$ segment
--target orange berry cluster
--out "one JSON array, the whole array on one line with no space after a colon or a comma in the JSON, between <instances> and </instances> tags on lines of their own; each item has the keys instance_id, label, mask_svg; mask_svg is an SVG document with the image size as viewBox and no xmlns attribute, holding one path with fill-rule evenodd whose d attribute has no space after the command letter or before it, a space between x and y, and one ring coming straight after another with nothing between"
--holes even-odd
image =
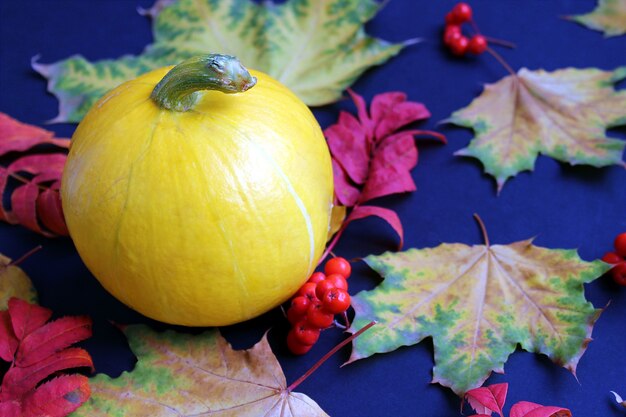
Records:
<instances>
[{"instance_id":1,"label":"orange berry cluster","mask_svg":"<svg viewBox=\"0 0 626 417\"><path fill-rule=\"evenodd\" d=\"M326 262L323 272L316 272L311 275L308 280L299 290L291 301L291 305L287 311L287 318L292 325L287 337L287 345L292 354L301 355L309 351L319 338L322 329L326 329L334 323L334 315L345 313L350 306L351 300L348 291L347 279L351 273L350 263L346 259L339 257L335 257Z\"/></svg>"}]
</instances>

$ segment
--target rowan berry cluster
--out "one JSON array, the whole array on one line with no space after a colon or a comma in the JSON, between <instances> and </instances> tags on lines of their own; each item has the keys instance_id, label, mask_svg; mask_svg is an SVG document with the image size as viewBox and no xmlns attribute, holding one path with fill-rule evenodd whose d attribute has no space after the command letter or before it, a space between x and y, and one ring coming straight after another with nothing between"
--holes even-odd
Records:
<instances>
[{"instance_id":1,"label":"rowan berry cluster","mask_svg":"<svg viewBox=\"0 0 626 417\"><path fill-rule=\"evenodd\" d=\"M608 252L602 257L602 261L614 265L610 271L613 280L619 285L626 286L626 232L618 235L617 236L614 241L615 252Z\"/></svg>"},{"instance_id":2,"label":"rowan berry cluster","mask_svg":"<svg viewBox=\"0 0 626 417\"><path fill-rule=\"evenodd\" d=\"M291 305L287 311L287 318L292 325L287 337L287 345L292 354L301 355L309 351L319 338L321 331L333 325L335 318L335 314L344 314L351 304L347 280L351 273L350 263L346 259L339 257L335 257L327 261L324 268L324 272L316 272L311 275L308 280L299 290L291 301Z\"/></svg>"},{"instance_id":3,"label":"rowan berry cluster","mask_svg":"<svg viewBox=\"0 0 626 417\"><path fill-rule=\"evenodd\" d=\"M473 22L473 12L471 6L463 1L455 5L451 11L446 14L445 19L445 27L443 37L444 44L448 47L453 54L460 56L464 55L468 52L477 55L484 53L488 47L487 39L482 35L477 33L470 38L463 35L461 27L464 23Z\"/></svg>"}]
</instances>

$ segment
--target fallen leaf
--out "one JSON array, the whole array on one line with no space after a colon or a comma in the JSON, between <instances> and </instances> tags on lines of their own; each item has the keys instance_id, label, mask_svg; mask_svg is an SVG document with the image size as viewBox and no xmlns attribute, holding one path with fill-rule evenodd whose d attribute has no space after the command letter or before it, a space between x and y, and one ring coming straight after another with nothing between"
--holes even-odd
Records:
<instances>
[{"instance_id":1,"label":"fallen leaf","mask_svg":"<svg viewBox=\"0 0 626 417\"><path fill-rule=\"evenodd\" d=\"M505 417L503 410L508 388L508 383L502 383L493 385L486 387L482 387L470 390L466 393L466 397L470 405L478 414L469 417L491 417L494 411L501 417ZM571 411L565 408L550 406L543 406L532 402L520 401L512 406L509 417L572 417Z\"/></svg>"},{"instance_id":2,"label":"fallen leaf","mask_svg":"<svg viewBox=\"0 0 626 417\"><path fill-rule=\"evenodd\" d=\"M189 335L172 332L156 333L143 326L130 326L124 329L130 345L138 360L134 369L115 379L101 373L90 380L92 396L72 417L108 417L115 411L124 410L124 417L168 417L172 416L187 417L205 415L246 417L244 416L305 416L310 417L327 416L314 401L305 395L288 391L284 374L265 337L251 349L234 351L217 330L210 330L198 335Z\"/></svg>"},{"instance_id":3,"label":"fallen leaf","mask_svg":"<svg viewBox=\"0 0 626 417\"><path fill-rule=\"evenodd\" d=\"M606 137L605 130L610 127L626 124L626 91L615 91L613 84L626 77L626 66L610 72L593 69L563 69L552 72L521 70L515 75L511 75L485 87L484 92L467 107L452 114L449 122L474 129L476 136L467 147L459 151L455 155L475 157L481 161L486 173L495 177L499 193L507 180L522 171L533 169L536 158L540 153L572 165L583 164L599 167L614 165L624 166L622 155L626 142Z\"/></svg>"},{"instance_id":4,"label":"fallen leaf","mask_svg":"<svg viewBox=\"0 0 626 417\"><path fill-rule=\"evenodd\" d=\"M190 57L211 52L235 55L248 67L267 73L286 85L308 105L322 105L338 100L343 90L352 83L368 68L382 63L398 53L411 41L393 44L366 35L362 25L374 17L381 7L375 0L292 0L279 4L268 2L258 4L250 0L181 0L176 2L160 1L145 13L154 17L153 27L154 43L147 46L140 56L127 55L115 60L105 60L92 63L78 55L49 65L33 62L33 68L48 79L48 89L60 100L59 113L54 122L79 122L92 105L109 90L124 82L150 70L178 63Z\"/></svg>"},{"instance_id":5,"label":"fallen leaf","mask_svg":"<svg viewBox=\"0 0 626 417\"><path fill-rule=\"evenodd\" d=\"M486 415L491 416L495 411L500 417L504 417L503 409L506 399L508 388L508 383L500 383L485 387L481 387L470 390L465 394L465 397L472 408L481 415Z\"/></svg>"},{"instance_id":6,"label":"fallen leaf","mask_svg":"<svg viewBox=\"0 0 626 417\"><path fill-rule=\"evenodd\" d=\"M600 313L585 299L583 284L590 282L605 273L609 266L601 261L587 262L581 260L575 250L550 249L534 246L530 240L504 245L489 245L487 238L487 245L442 244L438 247L365 257L365 262L386 279L374 290L360 292L351 298L355 314L351 329L357 329L372 320L380 324L355 341L349 362L417 343L429 336L433 339L435 361L433 381L448 387L460 395L481 385L493 371L501 373L508 357L519 345L525 350L544 354L573 373L591 338L592 328Z\"/></svg>"},{"instance_id":7,"label":"fallen leaf","mask_svg":"<svg viewBox=\"0 0 626 417\"><path fill-rule=\"evenodd\" d=\"M420 130L400 130L407 125L429 117L430 113L423 104L407 100L406 94L399 92L390 92L377 95L373 98L369 111L364 99L356 93L349 91L357 109L358 118L346 112L341 112L337 123L327 128L324 133L327 139L332 158L336 202L350 210L327 250L332 249L349 223L355 220L371 216L376 216L386 221L400 237L400 248L403 241L403 230L401 222L396 213L392 210L365 203L373 199L393 194L415 191L416 187L410 172L417 165L418 153L414 136L429 136L440 140L445 143L446 137L436 132Z\"/></svg>"},{"instance_id":8,"label":"fallen leaf","mask_svg":"<svg viewBox=\"0 0 626 417\"><path fill-rule=\"evenodd\" d=\"M47 309L13 297L8 303L8 310L0 312L0 358L12 364L4 376L0 388L0 410L8 416L33 417L63 417L68 415L81 405L90 395L88 379L81 375L60 375L43 383L41 382L63 370L82 367L93 368L92 358L84 349L69 347L73 344L91 336L91 320L86 317L64 317L49 323L52 312Z\"/></svg>"},{"instance_id":9,"label":"fallen leaf","mask_svg":"<svg viewBox=\"0 0 626 417\"><path fill-rule=\"evenodd\" d=\"M0 310L6 310L8 307L8 300L14 297L22 299L30 303L36 303L37 299L37 293L30 279L22 269L17 266L11 264L12 260L4 255L0 254Z\"/></svg>"},{"instance_id":10,"label":"fallen leaf","mask_svg":"<svg viewBox=\"0 0 626 417\"><path fill-rule=\"evenodd\" d=\"M604 32L606 37L617 36L626 33L626 2L622 0L599 0L595 9L591 13L566 17L569 19L579 23L592 29Z\"/></svg>"},{"instance_id":11,"label":"fallen leaf","mask_svg":"<svg viewBox=\"0 0 626 417\"><path fill-rule=\"evenodd\" d=\"M10 194L11 209L6 208L4 204L0 201L0 219L11 224L19 224L45 236L52 237L68 234L62 211L59 190L62 173L66 158L66 153L38 153L19 156L6 166L0 165L0 198L6 193ZM52 145L68 149L70 140L55 138L53 133L34 126L22 123L0 112L0 157L15 151L18 155L38 145ZM10 186L9 179L17 183L15 187Z\"/></svg>"}]
</instances>

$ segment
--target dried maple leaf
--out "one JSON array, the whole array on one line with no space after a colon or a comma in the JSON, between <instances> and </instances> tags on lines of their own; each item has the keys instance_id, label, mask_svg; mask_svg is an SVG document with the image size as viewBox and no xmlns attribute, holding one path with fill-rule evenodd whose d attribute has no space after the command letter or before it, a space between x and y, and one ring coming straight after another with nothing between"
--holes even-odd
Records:
<instances>
[{"instance_id":1,"label":"dried maple leaf","mask_svg":"<svg viewBox=\"0 0 626 417\"><path fill-rule=\"evenodd\" d=\"M215 329L197 335L189 335L172 332L156 333L143 326L130 326L124 329L131 348L138 358L135 368L115 379L102 374L91 379L92 396L72 417L104 417L123 409L125 417L169 417L173 415L183 417L206 415L242 417L249 416L296 416L319 417L327 415L315 402L305 395L288 390L283 372L265 337L250 350L234 351Z\"/></svg>"},{"instance_id":2,"label":"dried maple leaf","mask_svg":"<svg viewBox=\"0 0 626 417\"><path fill-rule=\"evenodd\" d=\"M93 368L92 359L86 351L80 348L70 348L72 344L85 339L91 336L91 320L86 317L65 317L46 324L52 314L50 310L13 297L8 303L8 310L0 312L0 358L12 364L4 376L0 388L0 415L5 416L36 417L61 417L66 416L80 406L90 395L88 379L81 375L56 375L60 371L72 368L85 367ZM54 375L52 379L45 380Z\"/></svg>"},{"instance_id":3,"label":"dried maple leaf","mask_svg":"<svg viewBox=\"0 0 626 417\"><path fill-rule=\"evenodd\" d=\"M14 297L22 299L34 304L37 300L37 293L30 279L23 270L16 265L11 259L0 254L0 310L6 310L8 307L8 300Z\"/></svg>"},{"instance_id":4,"label":"dried maple leaf","mask_svg":"<svg viewBox=\"0 0 626 417\"><path fill-rule=\"evenodd\" d=\"M377 321L379 325L355 341L349 362L417 343L429 335L433 340L435 360L433 381L449 387L459 395L481 385L492 371L503 372L503 365L518 344L527 351L545 354L555 362L575 373L576 367L590 340L592 328L601 311L585 300L583 284L592 281L607 271L608 265L600 261L583 262L574 250L547 249L535 246L528 240L505 245L490 245L486 238L486 245L443 244L438 247L365 257L365 263L386 278L376 289L359 293L351 298L355 316L352 326L357 329L366 322Z\"/></svg>"},{"instance_id":5,"label":"dried maple leaf","mask_svg":"<svg viewBox=\"0 0 626 417\"><path fill-rule=\"evenodd\" d=\"M446 137L434 131L418 130L400 130L405 126L417 121L430 117L430 113L423 104L407 100L406 94L399 92L389 92L377 95L373 98L369 111L363 98L354 92L349 91L357 109L358 118L346 112L341 112L337 123L324 130L332 156L336 203L351 209L329 247L330 251L345 228L351 221L370 216L377 216L386 221L399 234L401 245L403 238L403 230L400 219L393 210L371 205L362 205L370 200L392 194L415 191L416 187L410 172L417 165L418 153L414 136L428 136L446 142Z\"/></svg>"},{"instance_id":6,"label":"dried maple leaf","mask_svg":"<svg viewBox=\"0 0 626 417\"><path fill-rule=\"evenodd\" d=\"M508 383L502 383L493 385L486 387L481 387L468 391L465 396L471 406L478 414L469 417L491 417L495 411L499 417L504 417L503 409L506 398L508 387ZM570 410L560 407L550 406L546 406L524 401L520 401L512 406L509 416L512 417L572 417Z\"/></svg>"},{"instance_id":7,"label":"dried maple leaf","mask_svg":"<svg viewBox=\"0 0 626 417\"><path fill-rule=\"evenodd\" d=\"M115 60L105 60L92 63L79 56L48 65L33 63L33 68L49 80L48 89L60 99L59 114L53 121L78 122L95 102L109 90L123 82L155 68L178 63L185 59L208 51L235 55L248 67L267 73L286 85L308 105L323 105L341 98L341 92L369 67L380 64L400 52L409 42L393 44L366 35L362 26L375 16L381 6L374 0L292 0L279 4L268 2L258 4L250 0L181 0L176 2L160 1L145 13L156 18L153 23L154 43L150 45L138 56L127 55Z\"/></svg>"},{"instance_id":8,"label":"dried maple leaf","mask_svg":"<svg viewBox=\"0 0 626 417\"><path fill-rule=\"evenodd\" d=\"M570 16L567 18L593 29L604 32L606 37L617 36L626 33L626 1L622 0L599 0L596 8L590 13L580 15Z\"/></svg>"},{"instance_id":9,"label":"dried maple leaf","mask_svg":"<svg viewBox=\"0 0 626 417\"><path fill-rule=\"evenodd\" d=\"M454 113L449 121L455 124L474 129L476 136L467 148L458 151L456 155L475 157L481 161L486 172L496 178L499 192L507 180L522 171L533 169L536 158L540 153L573 165L584 164L600 167L616 164L624 166L622 155L626 142L606 137L605 130L610 127L626 124L626 91L614 91L614 83L626 77L626 66L610 72L593 69L563 69L552 72L521 70L515 75L508 76L494 84L487 85L482 94L467 107Z\"/></svg>"},{"instance_id":10,"label":"dried maple leaf","mask_svg":"<svg viewBox=\"0 0 626 417\"><path fill-rule=\"evenodd\" d=\"M6 166L0 165L0 199L5 193L11 193L11 210L7 209L0 200L0 220L13 224L19 224L45 236L51 237L68 234L62 211L59 190L62 173L66 158L66 153L55 152L25 155L19 157ZM38 145L48 144L68 149L70 140L55 138L53 133L34 126L22 123L0 112L0 157L12 152L24 152ZM9 189L9 178L20 184L13 189ZM23 176L25 172L29 177Z\"/></svg>"}]
</instances>

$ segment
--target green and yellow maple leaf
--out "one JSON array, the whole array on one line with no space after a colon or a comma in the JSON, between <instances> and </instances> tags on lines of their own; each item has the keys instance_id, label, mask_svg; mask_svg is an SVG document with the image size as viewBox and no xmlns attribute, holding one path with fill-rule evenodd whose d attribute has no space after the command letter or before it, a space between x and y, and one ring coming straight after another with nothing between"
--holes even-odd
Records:
<instances>
[{"instance_id":1,"label":"green and yellow maple leaf","mask_svg":"<svg viewBox=\"0 0 626 417\"><path fill-rule=\"evenodd\" d=\"M102 373L90 379L91 397L72 417L109 417L113 416L136 417L182 417L203 416L238 417L254 416L281 417L327 417L326 413L308 396L290 391L287 387L284 374L265 337L251 349L234 351L215 329L196 335L181 334L171 331L156 333L144 326L129 326L124 331L138 360L134 369L114 379Z\"/></svg>"},{"instance_id":2,"label":"green and yellow maple leaf","mask_svg":"<svg viewBox=\"0 0 626 417\"><path fill-rule=\"evenodd\" d=\"M537 247L529 240L505 245L485 245L443 244L435 248L384 254L365 258L367 264L384 277L383 283L373 290L360 292L351 299L356 313L351 329L357 329L373 319L379 324L353 342L353 349L349 362L417 343L427 337L433 338L435 362L433 381L449 387L459 395L482 385L492 371L503 372L504 363L519 344L525 350L544 354L573 372L591 339L592 328L601 311L585 300L583 284L593 281L607 270L608 266L601 261L583 262L574 250L556 250Z\"/></svg>"},{"instance_id":3,"label":"green and yellow maple leaf","mask_svg":"<svg viewBox=\"0 0 626 417\"><path fill-rule=\"evenodd\" d=\"M6 310L8 307L8 300L13 297L22 299L30 303L37 303L37 293L30 279L22 269L17 266L11 264L11 259L0 254L0 310Z\"/></svg>"},{"instance_id":4,"label":"green and yellow maple leaf","mask_svg":"<svg viewBox=\"0 0 626 417\"><path fill-rule=\"evenodd\" d=\"M592 12L580 15L570 16L567 18L592 29L604 32L605 36L608 37L621 35L626 33L626 0L599 0L597 7Z\"/></svg>"},{"instance_id":5,"label":"green and yellow maple leaf","mask_svg":"<svg viewBox=\"0 0 626 417\"><path fill-rule=\"evenodd\" d=\"M247 67L266 72L287 86L308 105L322 105L338 100L343 90L351 84L370 66L380 64L398 53L409 42L393 44L366 35L363 25L375 16L381 6L374 0L291 0L281 4L270 2L258 4L250 0L180 0L159 3L147 13L156 18L153 24L154 42L139 56L127 55L115 60L105 60L92 63L77 55L50 65L33 63L33 68L48 79L48 89L59 98L59 114L53 121L79 122L86 112L104 93L125 81L155 68L175 64L194 55L210 53L223 53L237 56Z\"/></svg>"},{"instance_id":6,"label":"green and yellow maple leaf","mask_svg":"<svg viewBox=\"0 0 626 417\"><path fill-rule=\"evenodd\" d=\"M598 69L563 69L551 72L522 69L515 75L510 75L493 84L486 85L482 94L467 107L453 113L448 122L474 129L476 136L467 147L458 151L455 155L475 157L482 162L485 172L496 178L499 193L507 179L525 170L533 170L536 158L540 153L573 165L584 164L599 167L614 165L624 165L622 155L626 142L606 137L606 128L626 124L626 91L615 91L614 84L626 77L626 67L621 67L613 71L602 71Z\"/></svg>"}]
</instances>

